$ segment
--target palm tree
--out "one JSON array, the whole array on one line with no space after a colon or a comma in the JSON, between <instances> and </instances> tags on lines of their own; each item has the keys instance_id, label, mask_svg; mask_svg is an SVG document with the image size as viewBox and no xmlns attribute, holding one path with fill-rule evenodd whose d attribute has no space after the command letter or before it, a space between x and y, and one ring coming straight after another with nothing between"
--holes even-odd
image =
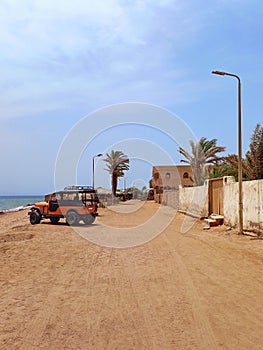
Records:
<instances>
[{"instance_id":1,"label":"palm tree","mask_svg":"<svg viewBox=\"0 0 263 350\"><path fill-rule=\"evenodd\" d=\"M251 137L250 141L249 150L246 154L244 159L242 160L243 180L250 180L263 179L263 127L259 124L257 124ZM225 159L226 163L237 169L238 167L238 158L236 154L229 154Z\"/></svg>"},{"instance_id":2,"label":"palm tree","mask_svg":"<svg viewBox=\"0 0 263 350\"><path fill-rule=\"evenodd\" d=\"M107 158L103 159L106 163L106 169L111 175L112 192L115 197L116 194L118 177L123 177L124 175L124 171L129 170L129 160L127 156L121 151L116 151L112 150L110 153L106 153L106 157Z\"/></svg>"},{"instance_id":3,"label":"palm tree","mask_svg":"<svg viewBox=\"0 0 263 350\"><path fill-rule=\"evenodd\" d=\"M250 140L249 150L246 154L246 160L247 166L250 170L250 174L251 179L263 179L263 127L259 124L257 124L254 130Z\"/></svg>"},{"instance_id":4,"label":"palm tree","mask_svg":"<svg viewBox=\"0 0 263 350\"><path fill-rule=\"evenodd\" d=\"M238 171L237 167L233 166L228 162L227 163L225 159L221 160L223 161L219 161L219 163L215 165L214 165L210 168L209 169L209 178L217 178L227 176L233 176L237 182L238 178Z\"/></svg>"},{"instance_id":5,"label":"palm tree","mask_svg":"<svg viewBox=\"0 0 263 350\"><path fill-rule=\"evenodd\" d=\"M225 151L225 147L217 146L217 139L207 140L204 136L195 144L191 139L190 143L191 149L192 154L189 153L181 147L177 150L187 159L180 161L191 165L194 177L194 185L198 186L202 185L207 177L207 165L212 164L217 164L222 158L217 157L217 155L215 154Z\"/></svg>"}]
</instances>

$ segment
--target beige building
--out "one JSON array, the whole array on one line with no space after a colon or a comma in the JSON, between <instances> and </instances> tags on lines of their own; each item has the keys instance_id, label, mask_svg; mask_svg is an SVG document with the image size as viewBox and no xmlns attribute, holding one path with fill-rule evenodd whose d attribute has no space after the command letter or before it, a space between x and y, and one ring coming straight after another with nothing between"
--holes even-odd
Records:
<instances>
[{"instance_id":1,"label":"beige building","mask_svg":"<svg viewBox=\"0 0 263 350\"><path fill-rule=\"evenodd\" d=\"M151 186L154 190L154 194L156 202L161 202L162 200L163 191L178 190L179 186L180 185L184 187L189 187L193 186L193 175L192 171L191 166L187 165L177 165L175 166L154 166L152 170L152 177Z\"/></svg>"}]
</instances>

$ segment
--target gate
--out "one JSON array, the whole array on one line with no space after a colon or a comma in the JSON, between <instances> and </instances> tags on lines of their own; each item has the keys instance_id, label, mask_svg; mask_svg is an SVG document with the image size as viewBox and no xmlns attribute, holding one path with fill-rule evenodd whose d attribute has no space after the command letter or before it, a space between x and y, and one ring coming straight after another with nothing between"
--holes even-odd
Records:
<instances>
[{"instance_id":1,"label":"gate","mask_svg":"<svg viewBox=\"0 0 263 350\"><path fill-rule=\"evenodd\" d=\"M223 208L223 178L218 178L214 179L210 179L209 182L209 214L215 214L224 215Z\"/></svg>"}]
</instances>

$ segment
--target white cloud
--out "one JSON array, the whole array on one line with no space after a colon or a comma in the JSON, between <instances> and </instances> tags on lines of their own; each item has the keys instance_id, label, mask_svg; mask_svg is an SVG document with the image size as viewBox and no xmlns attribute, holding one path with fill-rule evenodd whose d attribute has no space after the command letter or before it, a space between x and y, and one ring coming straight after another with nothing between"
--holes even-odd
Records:
<instances>
[{"instance_id":1,"label":"white cloud","mask_svg":"<svg viewBox=\"0 0 263 350\"><path fill-rule=\"evenodd\" d=\"M171 96L170 88L172 82L179 86L192 84L182 81L186 70L176 64L176 58L181 49L189 45L202 25L202 20L210 7L202 7L202 16L198 6L191 1L160 0L138 0L134 1L120 0L97 1L69 0L46 1L24 0L2 0L0 4L0 45L1 49L0 66L1 81L0 86L0 106L5 112L0 118L21 116L35 113L39 110L55 110L72 103L70 99L83 98L101 103L111 103L108 98L103 99L102 96L112 96L113 102L122 98L139 100L149 98L148 102L154 102L159 92L158 103L167 102L167 96ZM178 101L185 101L189 97L183 93L177 94ZM158 85L163 89L158 92Z\"/></svg>"},{"instance_id":2,"label":"white cloud","mask_svg":"<svg viewBox=\"0 0 263 350\"><path fill-rule=\"evenodd\" d=\"M70 102L65 100L65 96L80 93L84 90L88 91L93 89L92 98L97 94L107 94L103 87L110 88L111 85L124 83L125 79L140 79L150 69L158 70L164 64L166 51L161 43L159 52L153 54L154 42L156 38L152 36L151 31L155 27L154 33L158 33L155 13L156 1L150 7L148 1L129 2L124 6L121 1L111 0L106 3L90 1L84 2L80 0L73 1L38 1L28 0L23 2L17 1L5 1L0 4L1 19L0 24L0 44L1 48L0 69L2 79L0 84L2 113L1 118L35 113L37 109L52 110Z\"/></svg>"}]
</instances>

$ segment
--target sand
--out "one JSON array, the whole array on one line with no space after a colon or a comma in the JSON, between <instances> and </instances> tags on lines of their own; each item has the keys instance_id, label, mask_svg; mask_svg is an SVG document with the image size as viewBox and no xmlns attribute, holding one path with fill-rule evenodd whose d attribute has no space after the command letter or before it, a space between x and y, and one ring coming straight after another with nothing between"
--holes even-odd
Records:
<instances>
[{"instance_id":1,"label":"sand","mask_svg":"<svg viewBox=\"0 0 263 350\"><path fill-rule=\"evenodd\" d=\"M238 236L234 230L228 232L224 226L204 231L202 222L198 220L188 234L180 234L180 228L185 216L178 213L164 231L149 242L136 247L123 249L102 247L87 240L63 223L52 225L47 221L35 226L30 225L26 210L15 213L0 215L0 294L0 349L196 349L263 349L262 335L263 331L263 241L247 236ZM99 235L103 228L128 228L138 225L144 230L143 222L157 212L159 205L149 201L142 205L133 200L120 205L119 210L99 209L100 215L90 229L94 236Z\"/></svg>"}]
</instances>

